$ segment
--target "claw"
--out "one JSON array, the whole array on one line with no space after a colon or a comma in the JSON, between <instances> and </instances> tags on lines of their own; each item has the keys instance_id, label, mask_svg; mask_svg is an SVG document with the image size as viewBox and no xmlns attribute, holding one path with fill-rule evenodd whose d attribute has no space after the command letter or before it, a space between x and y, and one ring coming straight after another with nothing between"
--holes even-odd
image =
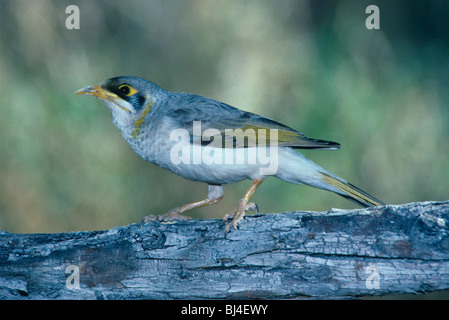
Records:
<instances>
[{"instance_id":1,"label":"claw","mask_svg":"<svg viewBox=\"0 0 449 320\"><path fill-rule=\"evenodd\" d=\"M240 199L237 209L235 209L233 213L229 214L226 214L223 219L223 223L224 223L233 217L232 221L226 225L225 230L225 236L229 231L232 226L236 231L238 226L238 225L245 215L246 212L250 210L259 213L258 207L256 203L251 202L251 203L244 204L244 199Z\"/></svg>"},{"instance_id":2,"label":"claw","mask_svg":"<svg viewBox=\"0 0 449 320\"><path fill-rule=\"evenodd\" d=\"M179 214L178 210L174 209L163 215L149 215L145 217L142 219L142 223L152 222L153 221L157 221L161 223L168 224L174 223L180 221L190 219L192 218L188 216L184 216L180 214Z\"/></svg>"},{"instance_id":3,"label":"claw","mask_svg":"<svg viewBox=\"0 0 449 320\"><path fill-rule=\"evenodd\" d=\"M225 214L225 216L223 218L223 223L225 223L235 215L235 210L233 213Z\"/></svg>"},{"instance_id":4,"label":"claw","mask_svg":"<svg viewBox=\"0 0 449 320\"><path fill-rule=\"evenodd\" d=\"M231 226L237 229L237 226L244 216L246 211L250 210L254 210L258 214L258 206L254 203L248 203L251 196L262 182L263 182L263 178L255 178L253 182L243 198L239 202L236 210L234 210L234 213L230 215L225 215L222 221L226 222L233 215L233 220L226 226L225 231L225 235L228 233Z\"/></svg>"},{"instance_id":5,"label":"claw","mask_svg":"<svg viewBox=\"0 0 449 320\"><path fill-rule=\"evenodd\" d=\"M252 202L250 203L248 203L245 207L245 212L248 211L255 211L256 215L257 214L259 213L259 209L256 203Z\"/></svg>"}]
</instances>

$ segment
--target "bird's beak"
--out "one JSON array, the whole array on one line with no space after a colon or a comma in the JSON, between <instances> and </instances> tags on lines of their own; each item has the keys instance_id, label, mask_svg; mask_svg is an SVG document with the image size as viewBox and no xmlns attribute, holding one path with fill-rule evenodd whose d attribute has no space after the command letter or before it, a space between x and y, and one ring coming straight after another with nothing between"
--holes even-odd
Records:
<instances>
[{"instance_id":1,"label":"bird's beak","mask_svg":"<svg viewBox=\"0 0 449 320\"><path fill-rule=\"evenodd\" d=\"M93 96L109 100L113 99L117 99L120 98L116 95L104 89L100 86L96 85L92 86L88 86L79 90L75 92L75 94L84 95L93 95Z\"/></svg>"},{"instance_id":2,"label":"bird's beak","mask_svg":"<svg viewBox=\"0 0 449 320\"><path fill-rule=\"evenodd\" d=\"M95 86L88 86L79 90L75 92L75 94L82 95L90 95L103 99L107 100L114 103L122 109L130 113L131 111L118 103L120 102L118 101L123 100L120 97L113 93L107 90L98 85L93 85Z\"/></svg>"}]
</instances>

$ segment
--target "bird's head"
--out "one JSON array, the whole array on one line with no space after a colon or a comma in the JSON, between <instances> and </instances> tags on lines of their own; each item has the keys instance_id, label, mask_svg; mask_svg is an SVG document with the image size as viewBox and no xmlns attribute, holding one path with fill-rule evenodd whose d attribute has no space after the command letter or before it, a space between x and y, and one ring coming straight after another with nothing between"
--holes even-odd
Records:
<instances>
[{"instance_id":1,"label":"bird's head","mask_svg":"<svg viewBox=\"0 0 449 320\"><path fill-rule=\"evenodd\" d=\"M103 101L111 112L116 124L134 122L144 117L150 110L152 105L159 100L164 91L162 88L151 82L140 78L128 76L121 76L109 79L99 85L88 86L75 92L75 94L95 96Z\"/></svg>"}]
</instances>

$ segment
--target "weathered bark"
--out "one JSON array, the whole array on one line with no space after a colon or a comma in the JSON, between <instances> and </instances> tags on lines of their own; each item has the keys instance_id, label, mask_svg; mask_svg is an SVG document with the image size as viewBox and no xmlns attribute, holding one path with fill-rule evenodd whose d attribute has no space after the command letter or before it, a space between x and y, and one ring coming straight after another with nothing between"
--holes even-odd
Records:
<instances>
[{"instance_id":1,"label":"weathered bark","mask_svg":"<svg viewBox=\"0 0 449 320\"><path fill-rule=\"evenodd\" d=\"M323 298L350 297L393 294L418 293L449 289L449 201L418 203L353 210L336 210L328 212L301 212L248 216L240 223L239 230L233 230L225 236L223 223L219 220L190 220L173 224L148 223L143 225L135 224L103 231L56 234L12 234L0 231L0 298L7 299L224 299L255 298L278 299L305 297ZM79 271L79 288L77 288L77 271Z\"/></svg>"}]
</instances>

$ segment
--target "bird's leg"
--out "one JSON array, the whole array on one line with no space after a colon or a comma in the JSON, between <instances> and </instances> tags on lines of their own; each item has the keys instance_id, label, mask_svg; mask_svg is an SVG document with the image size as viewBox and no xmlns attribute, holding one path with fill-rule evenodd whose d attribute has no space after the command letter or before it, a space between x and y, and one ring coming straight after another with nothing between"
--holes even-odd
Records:
<instances>
[{"instance_id":1,"label":"bird's leg","mask_svg":"<svg viewBox=\"0 0 449 320\"><path fill-rule=\"evenodd\" d=\"M228 214L223 218L223 222L225 222L232 217L233 217L232 221L228 224L225 229L225 233L229 233L228 232L231 226L237 229L237 226L244 216L246 211L251 210L256 210L257 213L258 211L257 205L254 203L248 203L249 199L258 187L263 181L263 179L255 179L248 190L245 194L243 198L239 201L237 207L232 214Z\"/></svg>"},{"instance_id":2,"label":"bird's leg","mask_svg":"<svg viewBox=\"0 0 449 320\"><path fill-rule=\"evenodd\" d=\"M208 198L197 202L191 203L170 210L167 214L155 216L153 215L146 216L142 221L143 222L157 221L166 223L177 222L175 221L190 219L190 217L181 215L190 210L201 207L214 204L218 202L223 198L224 194L223 189L221 185L208 185Z\"/></svg>"}]
</instances>

